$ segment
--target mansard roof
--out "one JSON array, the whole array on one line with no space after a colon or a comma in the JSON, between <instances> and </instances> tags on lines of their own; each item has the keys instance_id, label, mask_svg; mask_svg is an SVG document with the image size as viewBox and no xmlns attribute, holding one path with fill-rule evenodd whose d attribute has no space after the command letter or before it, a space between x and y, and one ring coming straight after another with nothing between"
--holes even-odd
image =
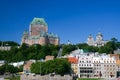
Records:
<instances>
[{"instance_id":1,"label":"mansard roof","mask_svg":"<svg viewBox=\"0 0 120 80\"><path fill-rule=\"evenodd\" d=\"M47 38L45 37L52 38L59 38L56 34L44 32L41 32L40 35L37 35L29 36L29 39L41 39L39 38L44 37Z\"/></svg>"},{"instance_id":2,"label":"mansard roof","mask_svg":"<svg viewBox=\"0 0 120 80\"><path fill-rule=\"evenodd\" d=\"M47 27L47 23L45 22L44 18L36 18L36 17L32 20L31 24L33 25L37 25L35 24L40 25L45 25L43 26Z\"/></svg>"}]
</instances>

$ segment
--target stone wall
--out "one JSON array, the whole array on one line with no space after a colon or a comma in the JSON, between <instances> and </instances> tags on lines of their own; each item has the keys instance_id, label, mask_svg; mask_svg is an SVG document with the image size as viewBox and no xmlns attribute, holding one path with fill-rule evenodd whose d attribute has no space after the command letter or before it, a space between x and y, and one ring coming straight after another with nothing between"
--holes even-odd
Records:
<instances>
[{"instance_id":1,"label":"stone wall","mask_svg":"<svg viewBox=\"0 0 120 80\"><path fill-rule=\"evenodd\" d=\"M58 75L53 76L47 75L42 76L38 75L31 75L33 74L28 75L24 74L25 75L21 75L20 80L73 80L72 76L66 75L62 76Z\"/></svg>"}]
</instances>

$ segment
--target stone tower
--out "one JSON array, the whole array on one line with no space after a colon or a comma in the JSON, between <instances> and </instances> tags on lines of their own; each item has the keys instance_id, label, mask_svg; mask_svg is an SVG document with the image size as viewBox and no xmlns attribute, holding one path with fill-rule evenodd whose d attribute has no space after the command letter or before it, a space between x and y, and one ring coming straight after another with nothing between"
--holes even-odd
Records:
<instances>
[{"instance_id":1,"label":"stone tower","mask_svg":"<svg viewBox=\"0 0 120 80\"><path fill-rule=\"evenodd\" d=\"M30 34L31 35L29 36L38 35L42 32L48 32L48 29L47 24L43 18L34 18L30 24L30 29L29 27Z\"/></svg>"}]
</instances>

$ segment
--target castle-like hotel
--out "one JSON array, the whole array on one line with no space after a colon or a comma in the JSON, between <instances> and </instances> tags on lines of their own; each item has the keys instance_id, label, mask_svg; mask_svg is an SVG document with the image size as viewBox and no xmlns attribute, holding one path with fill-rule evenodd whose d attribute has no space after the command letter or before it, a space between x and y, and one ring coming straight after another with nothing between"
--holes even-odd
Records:
<instances>
[{"instance_id":1,"label":"castle-like hotel","mask_svg":"<svg viewBox=\"0 0 120 80\"><path fill-rule=\"evenodd\" d=\"M60 45L59 44L59 38L56 34L50 33L48 33L48 28L47 24L43 18L34 18L30 24L29 29L29 33L28 31L24 31L23 34L21 43L25 43L30 45L37 44L43 45L48 44Z\"/></svg>"},{"instance_id":2,"label":"castle-like hotel","mask_svg":"<svg viewBox=\"0 0 120 80\"><path fill-rule=\"evenodd\" d=\"M87 40L87 44L91 46L95 46L100 47L105 45L108 41L103 40L103 36L99 31L96 37L96 40L94 40L93 36L90 34Z\"/></svg>"}]
</instances>

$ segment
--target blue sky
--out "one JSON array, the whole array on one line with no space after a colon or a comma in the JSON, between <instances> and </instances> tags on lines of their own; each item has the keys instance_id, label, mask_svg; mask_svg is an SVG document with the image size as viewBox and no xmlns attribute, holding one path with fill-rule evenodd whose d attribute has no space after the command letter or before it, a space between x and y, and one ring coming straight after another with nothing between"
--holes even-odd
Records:
<instances>
[{"instance_id":1,"label":"blue sky","mask_svg":"<svg viewBox=\"0 0 120 80\"><path fill-rule=\"evenodd\" d=\"M103 34L105 40L108 40L112 38L112 37L116 37L119 41L120 39L120 1L118 0L0 0L0 40L5 41L15 41L19 43L20 43L22 35L22 32L29 29L29 25L33 18L36 17L44 18L48 24L49 32L52 32L58 34L60 38L61 43L66 43L69 39L72 43L76 44L74 43L86 42L88 36L91 34L95 37L99 31L100 32Z\"/></svg>"}]
</instances>

